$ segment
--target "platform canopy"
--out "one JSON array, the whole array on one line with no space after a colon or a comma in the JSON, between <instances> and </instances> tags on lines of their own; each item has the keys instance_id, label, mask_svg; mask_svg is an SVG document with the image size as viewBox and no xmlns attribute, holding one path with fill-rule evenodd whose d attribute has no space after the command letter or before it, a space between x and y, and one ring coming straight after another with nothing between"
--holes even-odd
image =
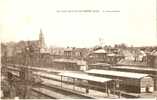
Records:
<instances>
[{"instance_id":1,"label":"platform canopy","mask_svg":"<svg viewBox=\"0 0 157 100\"><path fill-rule=\"evenodd\" d=\"M129 78L140 79L147 76L149 75L147 74L136 73L128 72L114 71L108 70L100 70L96 69L92 69L85 72L89 73L96 74L109 76L118 77Z\"/></svg>"},{"instance_id":2,"label":"platform canopy","mask_svg":"<svg viewBox=\"0 0 157 100\"><path fill-rule=\"evenodd\" d=\"M86 74L80 73L69 72L65 72L58 74L66 77L69 77L79 79L91 81L100 82L102 83L107 82L113 80L109 78L107 78L99 77Z\"/></svg>"},{"instance_id":3,"label":"platform canopy","mask_svg":"<svg viewBox=\"0 0 157 100\"><path fill-rule=\"evenodd\" d=\"M157 72L157 69L153 68L146 68L138 66L135 67L131 66L112 66L112 68L119 69L123 69L134 70L147 71L152 71Z\"/></svg>"}]
</instances>

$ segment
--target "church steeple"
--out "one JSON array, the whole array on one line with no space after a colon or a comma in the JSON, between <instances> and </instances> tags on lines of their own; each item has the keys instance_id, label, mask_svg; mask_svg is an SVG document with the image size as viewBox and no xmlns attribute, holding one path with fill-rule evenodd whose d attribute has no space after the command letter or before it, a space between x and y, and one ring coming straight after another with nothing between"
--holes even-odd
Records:
<instances>
[{"instance_id":1,"label":"church steeple","mask_svg":"<svg viewBox=\"0 0 157 100\"><path fill-rule=\"evenodd\" d=\"M45 48L45 41L42 31L41 27L40 29L39 38L39 44L40 48Z\"/></svg>"}]
</instances>

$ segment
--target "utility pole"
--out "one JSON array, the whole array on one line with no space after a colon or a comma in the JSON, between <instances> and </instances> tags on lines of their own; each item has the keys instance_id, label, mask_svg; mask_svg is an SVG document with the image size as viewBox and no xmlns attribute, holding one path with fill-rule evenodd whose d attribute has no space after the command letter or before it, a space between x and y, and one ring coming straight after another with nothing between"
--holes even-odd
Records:
<instances>
[{"instance_id":1,"label":"utility pole","mask_svg":"<svg viewBox=\"0 0 157 100\"><path fill-rule=\"evenodd\" d=\"M28 99L29 97L28 93L31 92L29 90L30 86L28 85L32 85L30 83L30 76L32 75L28 75L32 73L29 73L28 65L29 67L30 64L31 50L30 51L31 47L29 42L28 40L27 45L25 49L24 56L25 54L25 62L24 62L26 67L23 67L25 68L21 70L23 75L24 75L24 80L21 80L23 85L24 90L23 93L24 93L23 96L24 99Z\"/></svg>"},{"instance_id":2,"label":"utility pole","mask_svg":"<svg viewBox=\"0 0 157 100\"><path fill-rule=\"evenodd\" d=\"M120 84L121 80L119 79L115 79L115 86L116 90L118 93L119 98L121 98L121 97Z\"/></svg>"}]
</instances>

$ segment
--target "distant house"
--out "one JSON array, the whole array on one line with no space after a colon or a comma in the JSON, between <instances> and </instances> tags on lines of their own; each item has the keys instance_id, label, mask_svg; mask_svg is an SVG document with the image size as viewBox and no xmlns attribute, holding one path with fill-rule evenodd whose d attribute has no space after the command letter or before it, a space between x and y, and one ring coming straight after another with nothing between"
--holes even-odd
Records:
<instances>
[{"instance_id":1,"label":"distant house","mask_svg":"<svg viewBox=\"0 0 157 100\"><path fill-rule=\"evenodd\" d=\"M59 57L64 55L64 48L56 47L51 47L50 50L50 54L54 56L55 57Z\"/></svg>"},{"instance_id":2,"label":"distant house","mask_svg":"<svg viewBox=\"0 0 157 100\"><path fill-rule=\"evenodd\" d=\"M64 56L68 57L72 57L73 55L73 48L67 48L65 49L64 50Z\"/></svg>"},{"instance_id":3,"label":"distant house","mask_svg":"<svg viewBox=\"0 0 157 100\"><path fill-rule=\"evenodd\" d=\"M105 56L106 58L107 52L103 49L99 49L93 52L94 57L97 62L104 62Z\"/></svg>"},{"instance_id":4,"label":"distant house","mask_svg":"<svg viewBox=\"0 0 157 100\"><path fill-rule=\"evenodd\" d=\"M120 60L124 58L124 56L120 54L119 54L117 50L115 52L115 49L111 50L107 50L109 51L103 49L99 49L94 51L90 54L89 53L88 60L88 64L90 65L91 64L102 63L115 64L120 61Z\"/></svg>"},{"instance_id":5,"label":"distant house","mask_svg":"<svg viewBox=\"0 0 157 100\"><path fill-rule=\"evenodd\" d=\"M67 47L69 48L64 48L64 57L68 58L72 58L82 60L80 59L85 59L89 51L87 50L89 49L83 48L73 48Z\"/></svg>"},{"instance_id":6,"label":"distant house","mask_svg":"<svg viewBox=\"0 0 157 100\"><path fill-rule=\"evenodd\" d=\"M119 52L123 55L124 55L125 60L132 61L136 61L134 62L138 61L136 62L140 61L143 61L146 56L146 53L144 51L140 50L131 50L127 49L129 50L122 50Z\"/></svg>"},{"instance_id":7,"label":"distant house","mask_svg":"<svg viewBox=\"0 0 157 100\"><path fill-rule=\"evenodd\" d=\"M130 49L126 50L121 50L120 53L121 54L124 56L124 59L120 60L117 64L118 65L128 65L131 66L129 65L134 66L145 66L146 68L147 64L147 54L145 52L138 49L134 49L128 50Z\"/></svg>"},{"instance_id":8,"label":"distant house","mask_svg":"<svg viewBox=\"0 0 157 100\"><path fill-rule=\"evenodd\" d=\"M144 59L145 56L146 58L146 53L144 51L140 50L136 50L134 53L135 59L135 61L143 61Z\"/></svg>"},{"instance_id":9,"label":"distant house","mask_svg":"<svg viewBox=\"0 0 157 100\"><path fill-rule=\"evenodd\" d=\"M107 52L103 49L100 49L93 51L88 55L88 60L87 58L88 64L100 63L104 63L105 62L105 58L107 54Z\"/></svg>"}]
</instances>

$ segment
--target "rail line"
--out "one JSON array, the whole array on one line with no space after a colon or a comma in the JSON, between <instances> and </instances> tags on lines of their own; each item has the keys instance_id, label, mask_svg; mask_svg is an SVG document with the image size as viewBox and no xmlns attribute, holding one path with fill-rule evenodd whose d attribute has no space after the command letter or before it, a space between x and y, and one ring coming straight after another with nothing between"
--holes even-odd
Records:
<instances>
[{"instance_id":1,"label":"rail line","mask_svg":"<svg viewBox=\"0 0 157 100\"><path fill-rule=\"evenodd\" d=\"M46 84L41 84L41 87L39 88L32 88L32 90L39 93L49 97L51 98L60 99L92 99L92 97L87 96L77 93L76 92L67 90L53 85L48 84L50 85Z\"/></svg>"}]
</instances>

